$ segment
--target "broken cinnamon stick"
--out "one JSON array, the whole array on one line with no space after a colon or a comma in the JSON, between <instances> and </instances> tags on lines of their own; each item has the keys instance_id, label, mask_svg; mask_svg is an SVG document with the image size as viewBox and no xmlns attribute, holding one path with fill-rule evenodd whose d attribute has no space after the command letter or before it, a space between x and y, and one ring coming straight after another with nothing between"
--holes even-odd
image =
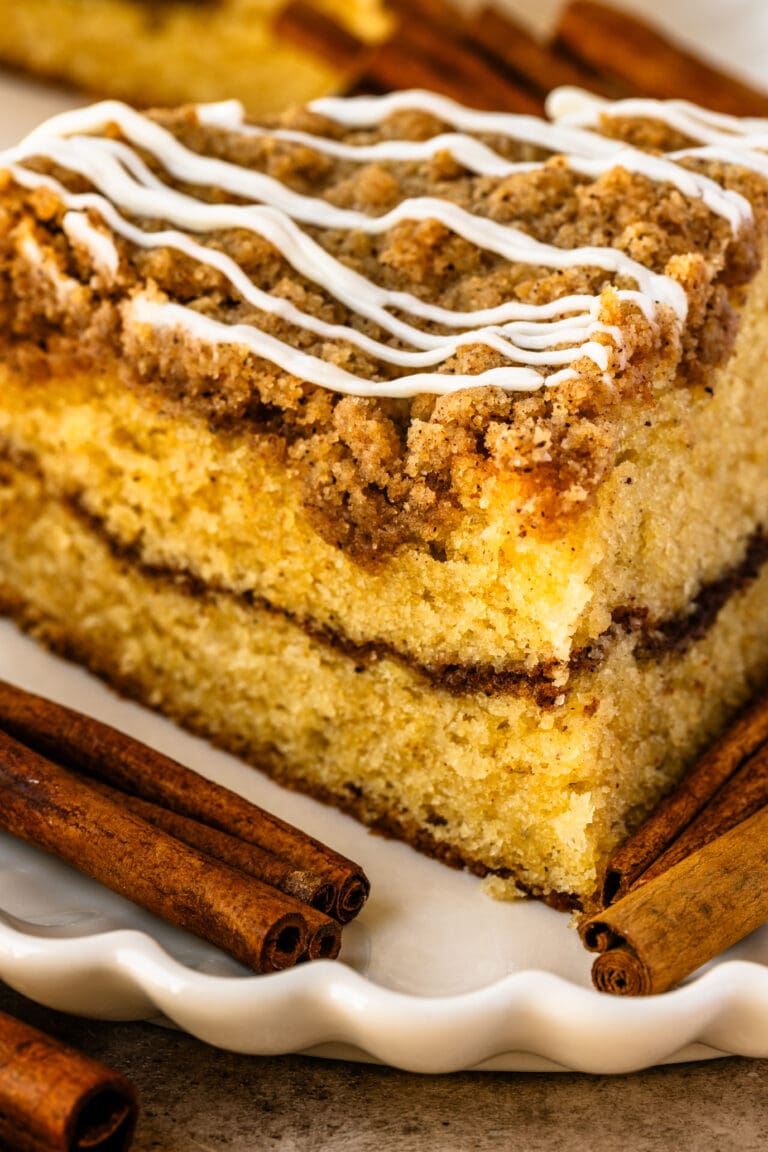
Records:
<instances>
[{"instance_id":1,"label":"broken cinnamon stick","mask_svg":"<svg viewBox=\"0 0 768 1152\"><path fill-rule=\"evenodd\" d=\"M95 719L0 681L0 726L18 740L53 760L135 795L266 850L299 868L320 874L335 888L332 915L344 924L357 915L366 901L371 886L360 866L286 822L127 735Z\"/></svg>"},{"instance_id":2,"label":"broken cinnamon stick","mask_svg":"<svg viewBox=\"0 0 768 1152\"><path fill-rule=\"evenodd\" d=\"M582 939L589 949L600 953L593 966L592 978L597 990L620 995L648 995L666 991L718 954L737 943L768 919L768 807L763 808L748 819L582 924Z\"/></svg>"},{"instance_id":3,"label":"broken cinnamon stick","mask_svg":"<svg viewBox=\"0 0 768 1152\"><path fill-rule=\"evenodd\" d=\"M313 912L290 897L178 841L97 792L81 779L0 730L0 827L15 836L49 852L156 915L211 942L257 972L268 972L290 967L306 951L308 936L305 912Z\"/></svg>"},{"instance_id":4,"label":"broken cinnamon stick","mask_svg":"<svg viewBox=\"0 0 768 1152\"><path fill-rule=\"evenodd\" d=\"M626 894L651 865L663 855L748 758L754 755L768 740L768 696L764 696L749 708L705 753L672 793L662 801L645 822L608 860L596 899L597 906L603 907ZM725 831L727 818L715 826L717 831ZM768 764L762 755L759 763L765 763L768 778ZM702 847L703 838L691 846Z\"/></svg>"},{"instance_id":5,"label":"broken cinnamon stick","mask_svg":"<svg viewBox=\"0 0 768 1152\"><path fill-rule=\"evenodd\" d=\"M126 1152L132 1140L138 1112L137 1096L133 1085L123 1076L37 1030L0 1012L0 1146L26 1152Z\"/></svg>"},{"instance_id":6,"label":"broken cinnamon stick","mask_svg":"<svg viewBox=\"0 0 768 1152\"><path fill-rule=\"evenodd\" d=\"M768 95L726 73L673 42L657 28L626 12L595 0L572 0L561 12L555 36L555 45L579 63L630 89L632 93L663 99L683 97L712 109L734 115L763 117L768 115Z\"/></svg>"}]
</instances>

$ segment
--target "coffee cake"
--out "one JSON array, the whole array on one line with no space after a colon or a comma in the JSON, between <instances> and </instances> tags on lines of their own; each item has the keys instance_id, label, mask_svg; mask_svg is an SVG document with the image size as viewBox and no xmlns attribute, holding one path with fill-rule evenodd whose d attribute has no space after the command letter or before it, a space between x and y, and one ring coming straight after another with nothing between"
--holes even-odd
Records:
<instances>
[{"instance_id":1,"label":"coffee cake","mask_svg":"<svg viewBox=\"0 0 768 1152\"><path fill-rule=\"evenodd\" d=\"M608 105L561 92L553 120L471 111L432 93L408 92L377 98L323 99L270 123L250 124L235 102L142 114L112 101L53 119L2 157L0 256L0 598L4 610L46 643L267 771L450 863L472 867L498 896L521 891L572 901L591 890L598 866L746 699L768 668L766 297L765 239L768 124L716 116L685 104L629 101Z\"/></svg>"}]
</instances>

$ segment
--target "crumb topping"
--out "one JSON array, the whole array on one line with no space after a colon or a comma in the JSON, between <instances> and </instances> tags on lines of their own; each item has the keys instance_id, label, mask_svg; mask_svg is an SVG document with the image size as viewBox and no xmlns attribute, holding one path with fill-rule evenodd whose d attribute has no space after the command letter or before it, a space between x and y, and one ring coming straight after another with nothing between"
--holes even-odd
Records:
<instances>
[{"instance_id":1,"label":"crumb topping","mask_svg":"<svg viewBox=\"0 0 768 1152\"><path fill-rule=\"evenodd\" d=\"M573 294L600 295L600 322L621 330L622 355L607 334L594 337L606 347L607 371L586 357L576 362L577 374L554 387L523 394L489 386L399 399L344 395L308 382L238 344L203 344L181 331L131 324L128 303L139 293L184 304L213 321L251 326L362 377L385 382L401 371L345 339L325 340L247 302L220 271L168 247L145 249L113 234L120 264L115 275L95 266L93 252L66 236L64 204L49 188L21 189L8 174L0 178L0 315L5 355L26 371L54 373L68 365L119 364L126 386L149 391L172 411L192 412L224 431L244 427L274 444L275 451L300 477L307 509L318 533L363 563L372 563L403 545L425 548L438 558L463 511L494 477L513 477L529 531L552 534L590 505L615 459L622 423L638 405L650 406L659 387L694 387L729 356L745 286L757 270L766 221L766 182L745 168L704 159L683 163L747 197L754 209L754 226L735 235L727 221L674 187L619 166L591 179L534 146L486 135L478 138L510 161L544 161L540 167L506 176L479 175L464 168L447 149L423 160L358 163L272 136L249 136L200 122L193 108L151 115L190 150L268 174L292 190L375 217L412 197L434 196L559 248L613 247L683 286L689 303L683 331L664 305L652 320L619 293L636 286L630 279L587 264L559 269L511 262L462 238L436 219L404 220L382 234L305 225L304 232L348 268L391 291L460 312L494 308L510 300L540 305ZM246 229L230 228L195 236L197 242L233 258L256 285L330 324L349 326L374 340L401 348L397 338L294 269L278 248ZM425 141L450 127L416 108L396 113L375 128L349 129L301 108L285 114L278 127L358 145L390 140ZM678 134L652 121L604 120L603 133L655 151L684 146ZM505 364L500 352L482 343L461 345L435 371L473 376ZM212 204L233 201L231 192L170 180L151 154L142 158L159 178ZM70 191L88 191L86 180L42 158L29 166L53 175ZM419 320L422 331L445 336L445 326ZM165 222L136 218L145 231L160 230ZM103 229L97 213L90 210L89 222Z\"/></svg>"}]
</instances>

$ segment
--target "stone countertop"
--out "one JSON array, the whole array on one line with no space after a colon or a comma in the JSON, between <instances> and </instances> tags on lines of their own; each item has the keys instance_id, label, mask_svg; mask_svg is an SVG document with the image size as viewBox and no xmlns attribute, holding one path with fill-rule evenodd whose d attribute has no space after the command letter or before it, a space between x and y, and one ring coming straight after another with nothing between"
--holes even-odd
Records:
<instances>
[{"instance_id":1,"label":"stone countertop","mask_svg":"<svg viewBox=\"0 0 768 1152\"><path fill-rule=\"evenodd\" d=\"M136 1084L143 1100L134 1152L263 1152L389 1152L477 1152L514 1148L516 1152L613 1152L620 1147L630 1152L763 1152L768 1146L768 1062L733 1058L664 1067L633 1075L602 1077L573 1074L469 1073L444 1076L417 1076L382 1067L299 1057L242 1057L212 1049L186 1035L147 1024L110 1024L76 1019L34 1005L0 985L0 1007L126 1073Z\"/></svg>"}]
</instances>

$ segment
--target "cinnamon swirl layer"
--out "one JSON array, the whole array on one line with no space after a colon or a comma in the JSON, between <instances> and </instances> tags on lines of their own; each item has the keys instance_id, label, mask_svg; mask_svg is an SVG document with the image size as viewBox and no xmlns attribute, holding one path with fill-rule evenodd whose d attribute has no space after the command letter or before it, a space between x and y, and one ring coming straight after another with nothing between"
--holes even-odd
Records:
<instances>
[{"instance_id":1,"label":"cinnamon swirl layer","mask_svg":"<svg viewBox=\"0 0 768 1152\"><path fill-rule=\"evenodd\" d=\"M441 670L460 684L472 668L474 685L524 684L533 674L541 699L557 697L583 654L598 651L618 622L644 617L650 623L687 619L692 599L739 567L759 529L768 522L768 392L766 338L762 328L768 277L759 275L744 313L734 358L713 380L713 391L678 389L661 397L624 428L622 454L602 484L592 512L570 521L557 535L535 533L514 476L498 476L459 510L442 540L420 547L402 544L392 554L364 564L326 539L318 527L304 473L294 466L276 429L243 420L230 426L205 419L194 403L169 401L165 380L135 380L105 355L99 369L77 362L75 340L44 357L30 343L0 346L0 443L33 461L52 495L72 501L105 526L114 542L150 568L184 572L204 584L255 599L357 647L395 652L415 666Z\"/></svg>"},{"instance_id":2,"label":"cinnamon swirl layer","mask_svg":"<svg viewBox=\"0 0 768 1152\"><path fill-rule=\"evenodd\" d=\"M382 641L354 642L346 635L307 617L299 616L247 591L238 595L214 584L208 584L184 568L144 564L139 547L123 545L111 535L104 521L87 512L76 498L65 501L68 510L109 551L117 563L128 564L147 579L170 583L193 597L231 596L262 614L279 616L318 643L343 654L361 670L380 660L392 661L412 670L432 688L458 696L481 693L486 696L520 695L532 698L539 707L562 706L566 697L561 669L551 663L498 670L491 665L420 663L412 655ZM715 580L703 586L680 614L661 620L653 619L646 607L639 605L614 608L612 626L588 647L573 650L567 664L568 678L585 670L594 671L609 657L612 647L625 637L631 637L636 661L662 660L671 654L683 655L693 643L705 637L730 599L758 580L768 559L768 538L760 527L750 539L743 557ZM36 476L36 469L7 451L0 462Z\"/></svg>"}]
</instances>

